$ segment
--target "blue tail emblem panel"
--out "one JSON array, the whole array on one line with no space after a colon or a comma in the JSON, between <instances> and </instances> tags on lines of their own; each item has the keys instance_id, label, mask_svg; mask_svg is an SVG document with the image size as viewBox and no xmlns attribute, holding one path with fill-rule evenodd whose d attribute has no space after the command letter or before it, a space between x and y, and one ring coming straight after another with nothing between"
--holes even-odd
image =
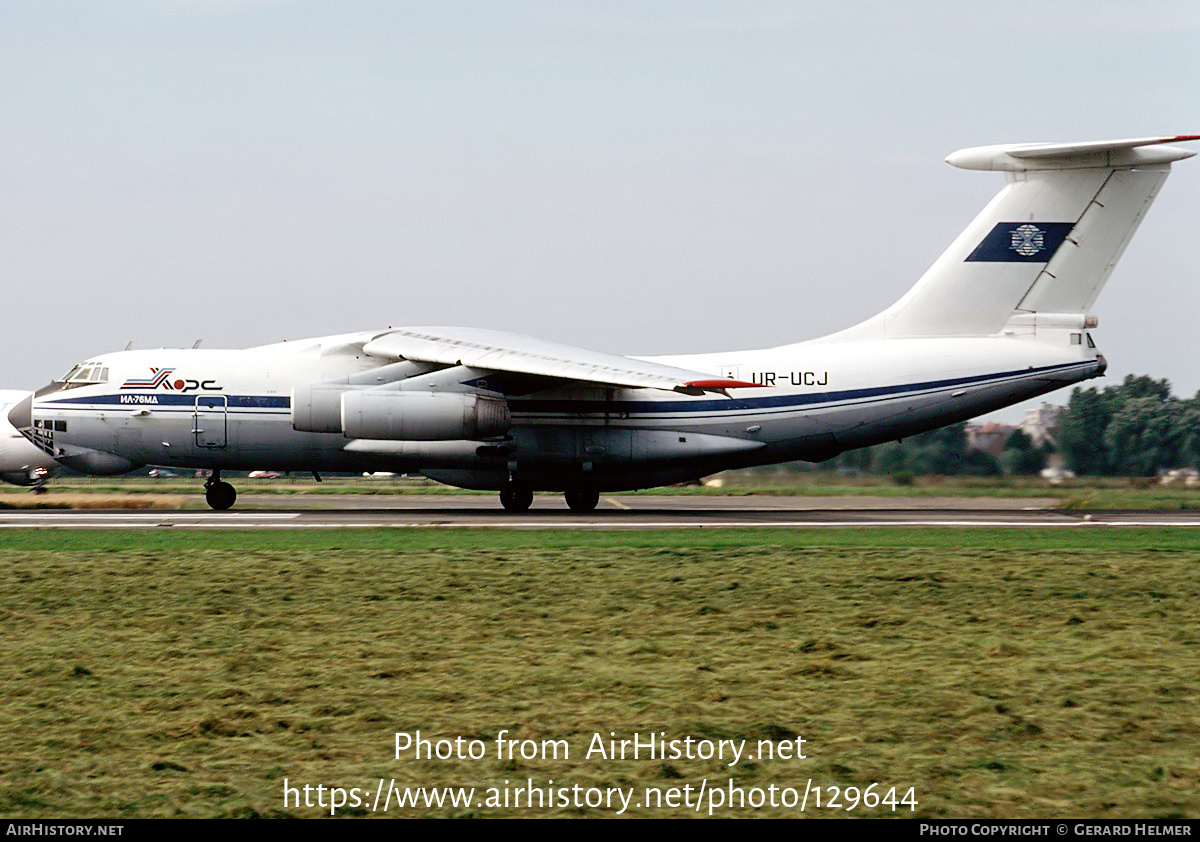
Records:
<instances>
[{"instance_id":1,"label":"blue tail emblem panel","mask_svg":"<svg viewBox=\"0 0 1200 842\"><path fill-rule=\"evenodd\" d=\"M1048 262L1072 230L1074 223L1058 222L1003 222L997 224L972 253L966 258L966 262L1007 262L1040 263Z\"/></svg>"}]
</instances>

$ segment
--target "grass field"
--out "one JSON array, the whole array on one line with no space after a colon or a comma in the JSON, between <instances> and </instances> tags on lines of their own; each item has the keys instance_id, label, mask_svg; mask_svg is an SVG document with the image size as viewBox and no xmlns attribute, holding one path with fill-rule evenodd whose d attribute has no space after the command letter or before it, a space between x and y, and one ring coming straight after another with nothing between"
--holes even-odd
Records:
<instances>
[{"instance_id":1,"label":"grass field","mask_svg":"<svg viewBox=\"0 0 1200 842\"><path fill-rule=\"evenodd\" d=\"M142 533L9 531L0 535L0 606L4 686L0 813L7 817L318 816L328 787L345 787L343 815L365 816L380 779L397 787L476 787L470 806L389 808L388 815L614 815L620 806L585 806L594 793L633 792L626 816L692 815L702 785L701 816L799 816L798 806L751 807L757 797L781 803L812 785L848 805L847 787L914 798L894 815L934 817L1162 817L1200 814L1200 631L1196 627L1200 538L1193 531L1127 530L1072 532L913 530L782 532L724 531L609 533L376 530L350 533ZM678 740L681 750L747 740L741 760L585 756L594 739L632 739L634 733ZM479 740L481 759L396 758L396 731L429 738ZM763 742L794 747L799 736L805 758L746 760ZM810 793L805 815L892 815L887 806L818 810ZM536 756L497 759L497 738L512 739ZM714 804L716 787L742 792L747 806ZM350 787L372 790L365 803L352 807ZM528 807L529 780L549 802ZM297 792L285 806L284 779Z\"/></svg>"}]
</instances>

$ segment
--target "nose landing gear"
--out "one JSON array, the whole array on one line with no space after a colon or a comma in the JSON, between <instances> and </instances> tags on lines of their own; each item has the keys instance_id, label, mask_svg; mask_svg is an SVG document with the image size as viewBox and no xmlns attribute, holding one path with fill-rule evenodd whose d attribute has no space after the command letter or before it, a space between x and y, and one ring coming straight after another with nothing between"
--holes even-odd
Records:
<instances>
[{"instance_id":1,"label":"nose landing gear","mask_svg":"<svg viewBox=\"0 0 1200 842\"><path fill-rule=\"evenodd\" d=\"M237 494L235 488L230 484L220 480L220 471L216 468L204 484L206 501L212 509L222 511L230 509L235 502Z\"/></svg>"}]
</instances>

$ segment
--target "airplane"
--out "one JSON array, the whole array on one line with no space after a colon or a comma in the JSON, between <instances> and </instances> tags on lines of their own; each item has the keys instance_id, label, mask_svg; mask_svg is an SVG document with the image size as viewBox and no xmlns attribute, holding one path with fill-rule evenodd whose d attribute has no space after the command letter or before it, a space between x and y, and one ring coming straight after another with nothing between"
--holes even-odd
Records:
<instances>
[{"instance_id":1,"label":"airplane","mask_svg":"<svg viewBox=\"0 0 1200 842\"><path fill-rule=\"evenodd\" d=\"M795 460L822 461L844 451L900 438L961 421L1103 374L1107 363L1093 341L1093 303L1175 162L1196 154L1169 144L1200 139L1200 134L1096 142L1011 144L960 149L945 160L958 168L1006 173L1007 184L905 295L873 318L823 338L759 350L651 358L618 356L492 329L435 327L391 328L234 350L189 349L124 351L93 356L10 410L10 422L48 455L82 473L120 474L145 464L212 470L205 486L207 504L220 511L234 506L236 491L220 472L270 466L284 472L414 472L454 486L497 491L506 511L526 511L536 490L563 492L570 510L592 511L601 493L687 482L719 471Z\"/></svg>"},{"instance_id":2,"label":"airplane","mask_svg":"<svg viewBox=\"0 0 1200 842\"><path fill-rule=\"evenodd\" d=\"M1 390L0 395L0 481L17 486L31 487L35 492L41 490L58 464L53 458L31 443L7 421L8 411L16 404L30 395L29 391Z\"/></svg>"}]
</instances>

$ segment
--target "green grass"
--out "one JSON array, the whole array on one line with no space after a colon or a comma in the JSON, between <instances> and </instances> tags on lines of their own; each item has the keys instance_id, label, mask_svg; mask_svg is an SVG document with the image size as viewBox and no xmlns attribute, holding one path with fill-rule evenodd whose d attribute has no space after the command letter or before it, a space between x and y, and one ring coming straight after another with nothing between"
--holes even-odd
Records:
<instances>
[{"instance_id":1,"label":"green grass","mask_svg":"<svg viewBox=\"0 0 1200 842\"><path fill-rule=\"evenodd\" d=\"M382 529L358 532L196 532L6 531L0 533L0 666L4 689L0 749L0 814L10 817L317 816L323 810L284 805L282 784L373 787L379 778L405 786L548 786L660 788L691 786L783 787L892 785L915 788L918 817L1194 817L1200 807L1196 605L1200 536L1191 530L698 530L637 533ZM806 760L609 760L583 757L594 734L665 733L669 739L805 740ZM479 738L490 750L481 761L395 758L394 733L419 731L428 738ZM518 739L566 741L570 758L497 760L493 748L501 730ZM609 809L539 808L408 809L405 815L612 815ZM715 815L795 816L795 809L725 809ZM630 809L639 816L695 815L690 808Z\"/></svg>"},{"instance_id":2,"label":"green grass","mask_svg":"<svg viewBox=\"0 0 1200 842\"><path fill-rule=\"evenodd\" d=\"M239 552L263 551L330 552L575 549L620 550L627 548L721 550L770 546L811 550L817 548L907 548L949 553L959 549L1030 550L1200 552L1200 529L1110 528L1098 525L1051 529L914 527L783 529L727 528L640 530L520 530L477 528L383 528L364 530L275 530L211 531L169 530L138 532L98 529L12 529L0 531L0 553L20 550L80 553L97 552L114 553L134 549L166 556L193 551L201 544L205 549Z\"/></svg>"}]
</instances>

